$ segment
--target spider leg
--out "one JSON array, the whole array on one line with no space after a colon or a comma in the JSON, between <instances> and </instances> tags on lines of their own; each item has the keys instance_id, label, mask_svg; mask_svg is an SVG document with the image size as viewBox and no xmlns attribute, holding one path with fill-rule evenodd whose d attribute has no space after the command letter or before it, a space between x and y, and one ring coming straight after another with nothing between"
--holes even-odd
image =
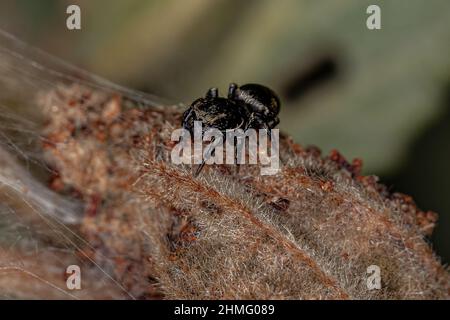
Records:
<instances>
[{"instance_id":1,"label":"spider leg","mask_svg":"<svg viewBox=\"0 0 450 320\"><path fill-rule=\"evenodd\" d=\"M236 91L237 87L237 84L233 83L230 83L228 91L228 97L229 99L233 99L235 96Z\"/></svg>"},{"instance_id":2,"label":"spider leg","mask_svg":"<svg viewBox=\"0 0 450 320\"><path fill-rule=\"evenodd\" d=\"M243 140L236 138L235 137L235 142L236 142L234 151L234 155L236 168L235 173L239 174L241 166L241 165L246 164L246 154L241 151L246 149L245 148L247 139L245 137ZM242 155L244 157L243 161L244 162L240 163L238 161L243 160L241 159ZM245 132L248 128L249 129L248 125L247 125L244 130Z\"/></svg>"},{"instance_id":3,"label":"spider leg","mask_svg":"<svg viewBox=\"0 0 450 320\"><path fill-rule=\"evenodd\" d=\"M276 127L279 123L280 121L278 117L277 117L269 123L269 127L270 129Z\"/></svg>"},{"instance_id":4,"label":"spider leg","mask_svg":"<svg viewBox=\"0 0 450 320\"><path fill-rule=\"evenodd\" d=\"M255 113L251 113L247 124L245 130L250 129L248 128L259 129L270 129L270 124L268 124L260 117Z\"/></svg>"},{"instance_id":5,"label":"spider leg","mask_svg":"<svg viewBox=\"0 0 450 320\"><path fill-rule=\"evenodd\" d=\"M206 98L217 98L219 94L218 91L219 90L215 87L213 87L208 90L206 94Z\"/></svg>"},{"instance_id":6,"label":"spider leg","mask_svg":"<svg viewBox=\"0 0 450 320\"><path fill-rule=\"evenodd\" d=\"M214 149L212 148L216 146L214 143L216 139L214 136L211 140L211 144L208 147L207 151L204 153L202 162L197 168L194 174L194 177L196 177L199 175L203 168L209 158L215 155L215 147ZM213 149L212 150L212 151L209 150Z\"/></svg>"},{"instance_id":7,"label":"spider leg","mask_svg":"<svg viewBox=\"0 0 450 320\"><path fill-rule=\"evenodd\" d=\"M248 118L248 120L246 124L245 123L244 131L249 130L247 129L253 128L255 120L255 117L254 113L251 113Z\"/></svg>"},{"instance_id":8,"label":"spider leg","mask_svg":"<svg viewBox=\"0 0 450 320\"><path fill-rule=\"evenodd\" d=\"M236 170L236 174L239 174L240 170L240 166L242 165L238 164L238 156L236 151L235 156Z\"/></svg>"},{"instance_id":9,"label":"spider leg","mask_svg":"<svg viewBox=\"0 0 450 320\"><path fill-rule=\"evenodd\" d=\"M194 177L197 177L199 175L203 168L206 162L206 160L205 158L202 162L197 168L194 174Z\"/></svg>"}]
</instances>

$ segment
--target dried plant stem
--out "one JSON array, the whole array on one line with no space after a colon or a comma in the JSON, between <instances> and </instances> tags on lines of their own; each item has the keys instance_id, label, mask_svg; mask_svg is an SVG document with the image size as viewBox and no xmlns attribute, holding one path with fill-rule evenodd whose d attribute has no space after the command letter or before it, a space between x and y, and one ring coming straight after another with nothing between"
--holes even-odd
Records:
<instances>
[{"instance_id":1,"label":"dried plant stem","mask_svg":"<svg viewBox=\"0 0 450 320\"><path fill-rule=\"evenodd\" d=\"M239 169L225 165L206 166L198 177L194 176L192 167L170 163L170 152L174 146L170 138L172 131L180 125L182 109L178 107L140 107L120 95L90 89L81 85L61 86L42 93L39 100L43 115L48 115L42 132L43 158L55 173L50 182L51 192L83 203L84 215L78 226L76 253L91 266L101 269L132 297L151 299L160 298L185 299L448 299L450 295L450 274L431 250L427 240L436 222L436 214L420 210L409 196L390 192L373 177L361 175L361 161L357 159L350 164L336 150L324 157L316 147L304 148L281 134L280 145L281 171L274 176L261 176L259 165L240 165ZM382 289L371 291L367 285L368 266L377 265L381 271Z\"/></svg>"}]
</instances>

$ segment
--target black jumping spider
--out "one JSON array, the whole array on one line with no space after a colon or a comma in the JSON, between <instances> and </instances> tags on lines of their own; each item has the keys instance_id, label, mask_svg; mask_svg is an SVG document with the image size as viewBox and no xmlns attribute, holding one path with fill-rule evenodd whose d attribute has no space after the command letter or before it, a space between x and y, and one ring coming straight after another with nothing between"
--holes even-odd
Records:
<instances>
[{"instance_id":1,"label":"black jumping spider","mask_svg":"<svg viewBox=\"0 0 450 320\"><path fill-rule=\"evenodd\" d=\"M246 84L239 87L234 83L230 83L227 98L219 97L219 93L217 88L210 88L207 92L205 96L194 101L188 109L184 112L182 120L182 126L190 132L192 137L194 133L194 121L201 121L203 133L211 128L217 129L224 133L228 129L265 129L269 130L275 127L279 122L278 114L280 110L280 101L276 94L270 89L262 85L256 84ZM204 160L197 170L196 175L200 172L205 162Z\"/></svg>"},{"instance_id":2,"label":"black jumping spider","mask_svg":"<svg viewBox=\"0 0 450 320\"><path fill-rule=\"evenodd\" d=\"M276 94L270 89L264 86L257 84L248 84L238 87L235 83L230 83L227 99L219 96L217 88L210 88L207 92L205 97L195 100L188 109L184 112L182 122L183 127L193 133L194 125L194 121L201 121L205 131L209 128L215 128L224 131L228 129L241 129L245 130L250 128L257 129L272 129L279 123L278 114L280 110L280 101Z\"/></svg>"}]
</instances>

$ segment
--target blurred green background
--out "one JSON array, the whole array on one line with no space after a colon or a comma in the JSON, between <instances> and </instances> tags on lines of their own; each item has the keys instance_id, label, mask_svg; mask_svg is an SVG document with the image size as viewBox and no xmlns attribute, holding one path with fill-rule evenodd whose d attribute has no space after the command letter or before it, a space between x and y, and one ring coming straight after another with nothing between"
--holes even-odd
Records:
<instances>
[{"instance_id":1,"label":"blurred green background","mask_svg":"<svg viewBox=\"0 0 450 320\"><path fill-rule=\"evenodd\" d=\"M422 209L440 213L439 225L433 237L433 245L446 263L450 261L450 88L450 1L446 0L283 0L279 1L263 0L240 1L236 0L137 0L117 1L95 0L74 1L48 0L3 0L0 4L0 28L13 33L28 42L81 67L124 85L152 93L174 102L189 103L212 86L218 86L224 93L229 82L258 82L270 86L280 94L283 104L280 127L295 137L296 141L304 145L315 144L326 153L335 147L349 159L360 156L364 161L364 173L378 175L391 189L411 194ZM66 7L70 4L80 4L82 16L82 31L69 31L66 27ZM371 31L366 28L366 9L372 3L381 7L382 29Z\"/></svg>"}]
</instances>

